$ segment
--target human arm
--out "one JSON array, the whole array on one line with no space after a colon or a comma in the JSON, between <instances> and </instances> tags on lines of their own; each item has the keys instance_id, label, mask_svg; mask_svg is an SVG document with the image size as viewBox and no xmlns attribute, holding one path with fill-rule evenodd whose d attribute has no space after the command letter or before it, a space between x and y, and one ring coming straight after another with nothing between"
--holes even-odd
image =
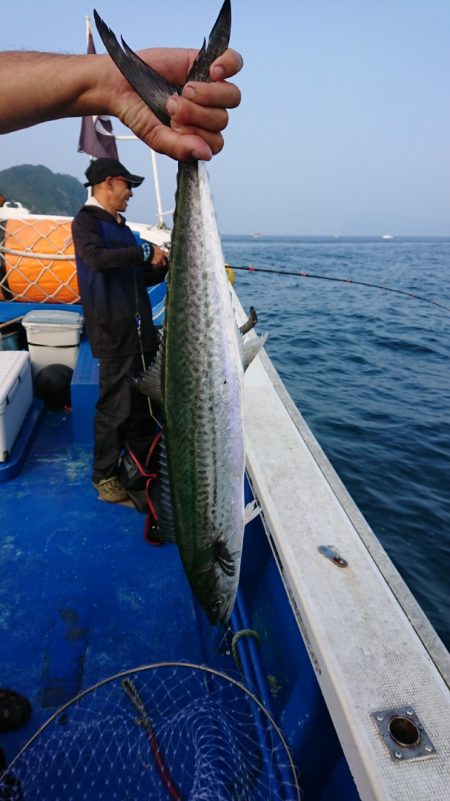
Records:
<instances>
[{"instance_id":1,"label":"human arm","mask_svg":"<svg viewBox=\"0 0 450 801\"><path fill-rule=\"evenodd\" d=\"M72 223L72 236L76 254L89 268L93 272L102 272L122 270L133 267L150 265L154 256L154 250L152 245L150 250L144 250L143 245L134 242L134 238L129 230L129 237L134 244L110 247L105 244L96 223L96 216L106 221L114 219L106 213L98 212L93 208L86 206L76 215Z\"/></svg>"},{"instance_id":2,"label":"human arm","mask_svg":"<svg viewBox=\"0 0 450 801\"><path fill-rule=\"evenodd\" d=\"M167 102L167 110L171 118L171 127L164 126L137 95L107 55L71 55L31 52L0 52L0 133L7 133L47 121L61 118L94 115L115 115L151 148L179 160L195 158L208 160L223 147L222 131L228 123L227 108L236 107L240 101L240 89L225 80L235 74L242 68L242 58L234 50L228 50L211 65L211 83L202 84L193 82L186 84L180 97L170 97ZM140 51L138 55L172 83L183 84L190 67L197 54L197 50L161 48Z\"/></svg>"}]
</instances>

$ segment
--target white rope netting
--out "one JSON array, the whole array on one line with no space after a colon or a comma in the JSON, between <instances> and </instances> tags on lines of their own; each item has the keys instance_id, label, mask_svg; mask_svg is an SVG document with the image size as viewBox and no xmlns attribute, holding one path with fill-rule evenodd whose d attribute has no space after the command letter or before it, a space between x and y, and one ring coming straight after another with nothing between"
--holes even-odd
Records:
<instances>
[{"instance_id":1,"label":"white rope netting","mask_svg":"<svg viewBox=\"0 0 450 801\"><path fill-rule=\"evenodd\" d=\"M300 794L295 769L282 733L256 697L241 684L223 674L205 667L182 663L162 663L115 676L83 693L52 716L15 758L0 779L0 797L17 801L137 801L298 801Z\"/></svg>"},{"instance_id":2,"label":"white rope netting","mask_svg":"<svg viewBox=\"0 0 450 801\"><path fill-rule=\"evenodd\" d=\"M74 250L71 234L71 218L11 219L0 221L0 299L27 302L38 302L75 304L79 302L79 298Z\"/></svg>"}]
</instances>

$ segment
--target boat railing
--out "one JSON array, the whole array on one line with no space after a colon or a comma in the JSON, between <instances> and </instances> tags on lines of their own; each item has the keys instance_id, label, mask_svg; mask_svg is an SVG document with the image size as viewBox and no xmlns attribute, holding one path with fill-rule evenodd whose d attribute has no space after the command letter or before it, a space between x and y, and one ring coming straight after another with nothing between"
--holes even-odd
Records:
<instances>
[{"instance_id":1,"label":"boat railing","mask_svg":"<svg viewBox=\"0 0 450 801\"><path fill-rule=\"evenodd\" d=\"M36 303L54 303L71 305L80 303L74 248L71 231L72 218L43 215L35 215L25 214L21 217L6 215L2 220L0 207L0 300ZM170 242L170 229L157 226L149 226L137 223L129 223L138 240L147 240L166 248Z\"/></svg>"}]
</instances>

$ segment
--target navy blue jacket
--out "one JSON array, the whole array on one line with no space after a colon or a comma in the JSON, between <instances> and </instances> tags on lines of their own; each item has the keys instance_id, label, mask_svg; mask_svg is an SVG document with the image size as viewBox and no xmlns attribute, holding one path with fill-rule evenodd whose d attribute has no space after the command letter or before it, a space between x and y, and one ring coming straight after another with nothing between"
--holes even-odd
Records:
<instances>
[{"instance_id":1,"label":"navy blue jacket","mask_svg":"<svg viewBox=\"0 0 450 801\"><path fill-rule=\"evenodd\" d=\"M157 347L157 336L152 320L152 310L146 287L161 282L165 276L166 268L145 264L143 251L122 216L119 221L104 209L87 205L82 208L75 217L72 224L72 234L75 248L79 291L84 311L86 331L94 356L101 358L116 356L126 356L141 352L136 322L136 313L140 314L141 322L142 348L146 351L155 351Z\"/></svg>"}]
</instances>

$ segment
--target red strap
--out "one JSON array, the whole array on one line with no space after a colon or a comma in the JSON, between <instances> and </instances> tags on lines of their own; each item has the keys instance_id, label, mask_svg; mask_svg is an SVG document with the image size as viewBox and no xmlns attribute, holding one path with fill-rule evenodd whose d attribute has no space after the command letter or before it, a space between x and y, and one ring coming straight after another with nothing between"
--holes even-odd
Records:
<instances>
[{"instance_id":1,"label":"red strap","mask_svg":"<svg viewBox=\"0 0 450 801\"><path fill-rule=\"evenodd\" d=\"M149 450L146 458L144 464L146 468L149 463L157 446L160 442L161 436L161 432L158 432L150 444Z\"/></svg>"},{"instance_id":2,"label":"red strap","mask_svg":"<svg viewBox=\"0 0 450 801\"><path fill-rule=\"evenodd\" d=\"M157 478L157 474L151 474L146 483L146 497L149 510L146 516L144 531L144 539L151 544L155 546L162 545L161 541L154 538L153 533L158 527L158 516L150 495L150 484Z\"/></svg>"},{"instance_id":3,"label":"red strap","mask_svg":"<svg viewBox=\"0 0 450 801\"><path fill-rule=\"evenodd\" d=\"M135 455L129 446L128 447L128 451L131 458L140 475L143 477L150 477L151 474L150 474L144 469Z\"/></svg>"},{"instance_id":4,"label":"red strap","mask_svg":"<svg viewBox=\"0 0 450 801\"><path fill-rule=\"evenodd\" d=\"M150 495L150 486L157 477L155 472L150 473L143 467L128 445L128 452L136 468L141 476L147 479L146 484L146 498L149 510L146 516L144 531L144 539L151 544L155 546L162 545L161 541L154 538L153 533L158 527L158 516ZM145 467L147 467L161 438L161 434L159 431L151 443L145 461Z\"/></svg>"}]
</instances>

